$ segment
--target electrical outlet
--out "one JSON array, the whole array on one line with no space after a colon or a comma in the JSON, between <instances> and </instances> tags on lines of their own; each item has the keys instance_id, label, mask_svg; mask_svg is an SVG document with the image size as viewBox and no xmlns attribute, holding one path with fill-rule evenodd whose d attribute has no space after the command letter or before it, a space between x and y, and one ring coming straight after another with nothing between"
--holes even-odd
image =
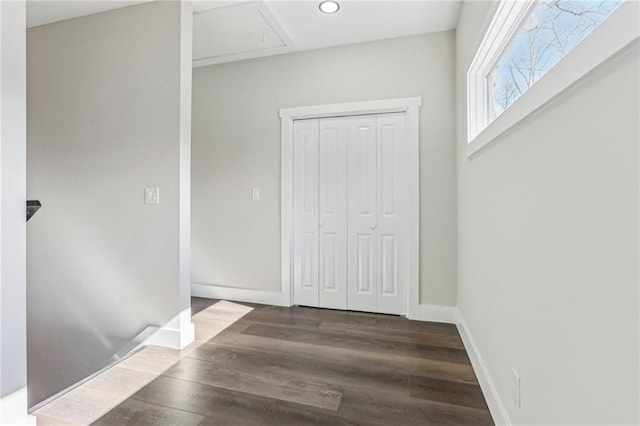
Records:
<instances>
[{"instance_id":1,"label":"electrical outlet","mask_svg":"<svg viewBox=\"0 0 640 426\"><path fill-rule=\"evenodd\" d=\"M251 200L257 201L255 200L260 200L260 188L252 188L251 191Z\"/></svg>"},{"instance_id":2,"label":"electrical outlet","mask_svg":"<svg viewBox=\"0 0 640 426\"><path fill-rule=\"evenodd\" d=\"M512 368L512 396L515 404L518 409L521 407L520 381L520 377L518 373L515 369L516 368Z\"/></svg>"}]
</instances>

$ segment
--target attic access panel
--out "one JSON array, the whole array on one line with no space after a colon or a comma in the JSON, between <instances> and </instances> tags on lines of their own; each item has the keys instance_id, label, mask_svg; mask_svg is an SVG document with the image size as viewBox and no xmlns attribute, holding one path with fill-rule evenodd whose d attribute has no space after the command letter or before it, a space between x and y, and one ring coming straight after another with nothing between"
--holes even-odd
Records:
<instances>
[{"instance_id":1,"label":"attic access panel","mask_svg":"<svg viewBox=\"0 0 640 426\"><path fill-rule=\"evenodd\" d=\"M279 49L286 49L290 43L286 35L263 2L250 2L207 10L195 14L193 24L193 66L208 65L242 59L246 57L261 56L259 51L271 51Z\"/></svg>"}]
</instances>

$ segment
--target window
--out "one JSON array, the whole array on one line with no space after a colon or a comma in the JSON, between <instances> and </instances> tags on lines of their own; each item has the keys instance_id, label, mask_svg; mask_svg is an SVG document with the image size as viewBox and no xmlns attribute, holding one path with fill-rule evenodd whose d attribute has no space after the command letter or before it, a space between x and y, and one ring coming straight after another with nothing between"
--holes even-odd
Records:
<instances>
[{"instance_id":1,"label":"window","mask_svg":"<svg viewBox=\"0 0 640 426\"><path fill-rule=\"evenodd\" d=\"M518 121L541 106L596 66L640 36L640 23L638 2L619 0L532 0L518 2L503 0L497 6L495 12L468 72L468 140L470 144L469 155L489 142ZM593 33L594 42L589 36Z\"/></svg>"},{"instance_id":2,"label":"window","mask_svg":"<svg viewBox=\"0 0 640 426\"><path fill-rule=\"evenodd\" d=\"M599 25L607 17L622 4L622 0L604 1L564 0L543 0L536 4L529 13L487 77L489 86L490 102L490 118L493 119L499 115L543 75Z\"/></svg>"}]
</instances>

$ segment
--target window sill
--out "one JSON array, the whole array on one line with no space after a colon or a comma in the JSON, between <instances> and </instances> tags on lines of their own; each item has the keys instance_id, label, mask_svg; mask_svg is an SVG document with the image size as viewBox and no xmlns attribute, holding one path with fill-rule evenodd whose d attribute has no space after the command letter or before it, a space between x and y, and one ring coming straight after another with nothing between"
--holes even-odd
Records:
<instances>
[{"instance_id":1,"label":"window sill","mask_svg":"<svg viewBox=\"0 0 640 426\"><path fill-rule=\"evenodd\" d=\"M485 147L493 142L501 135L522 120L545 105L601 64L640 37L640 2L628 0L585 39L563 58L537 82L505 111L493 121L468 143L466 151L467 159Z\"/></svg>"}]
</instances>

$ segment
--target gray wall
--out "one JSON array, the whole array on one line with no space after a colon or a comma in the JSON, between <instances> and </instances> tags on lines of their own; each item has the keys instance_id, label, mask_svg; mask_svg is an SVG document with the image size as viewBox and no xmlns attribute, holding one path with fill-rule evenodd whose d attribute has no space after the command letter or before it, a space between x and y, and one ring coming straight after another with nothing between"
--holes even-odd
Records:
<instances>
[{"instance_id":1,"label":"gray wall","mask_svg":"<svg viewBox=\"0 0 640 426\"><path fill-rule=\"evenodd\" d=\"M506 134L471 159L466 159L466 73L489 8L489 3L465 1L457 29L458 119L459 307L513 424L638 424L639 388L639 263L639 161L640 71L638 47L606 62L576 86L556 98L549 106L519 123ZM516 408L511 395L511 370L514 366L521 375L521 409Z\"/></svg>"},{"instance_id":2,"label":"gray wall","mask_svg":"<svg viewBox=\"0 0 640 426\"><path fill-rule=\"evenodd\" d=\"M421 260L421 303L454 306L456 301L455 101L454 91L455 61L455 32L443 32L434 34L311 51L194 69L193 114L192 227L192 282L243 288L279 291L281 286L280 231L280 133L279 108L310 105L417 96L423 96L423 105L420 112ZM261 188L261 201L250 201L251 187Z\"/></svg>"},{"instance_id":3,"label":"gray wall","mask_svg":"<svg viewBox=\"0 0 640 426\"><path fill-rule=\"evenodd\" d=\"M181 119L188 122L190 59L181 67L181 29L181 7L179 2L153 2L29 29L28 35L28 197L42 200L43 208L28 224L28 348L29 402L34 404L102 367L112 355L148 325L163 325L190 304L180 285L181 276L188 275L188 251L181 253L181 247L190 245L179 232L189 228L179 220L189 220L188 195L180 194L181 158L182 152L182 174L188 174L188 128L181 127ZM144 205L144 187L160 187L160 205ZM188 205L180 209L180 198Z\"/></svg>"},{"instance_id":4,"label":"gray wall","mask_svg":"<svg viewBox=\"0 0 640 426\"><path fill-rule=\"evenodd\" d=\"M26 232L25 213L26 191L26 106L25 43L25 2L0 2L0 278L0 424L13 424L26 420L12 415L26 416L26 325ZM9 395L10 399L2 401Z\"/></svg>"}]
</instances>

